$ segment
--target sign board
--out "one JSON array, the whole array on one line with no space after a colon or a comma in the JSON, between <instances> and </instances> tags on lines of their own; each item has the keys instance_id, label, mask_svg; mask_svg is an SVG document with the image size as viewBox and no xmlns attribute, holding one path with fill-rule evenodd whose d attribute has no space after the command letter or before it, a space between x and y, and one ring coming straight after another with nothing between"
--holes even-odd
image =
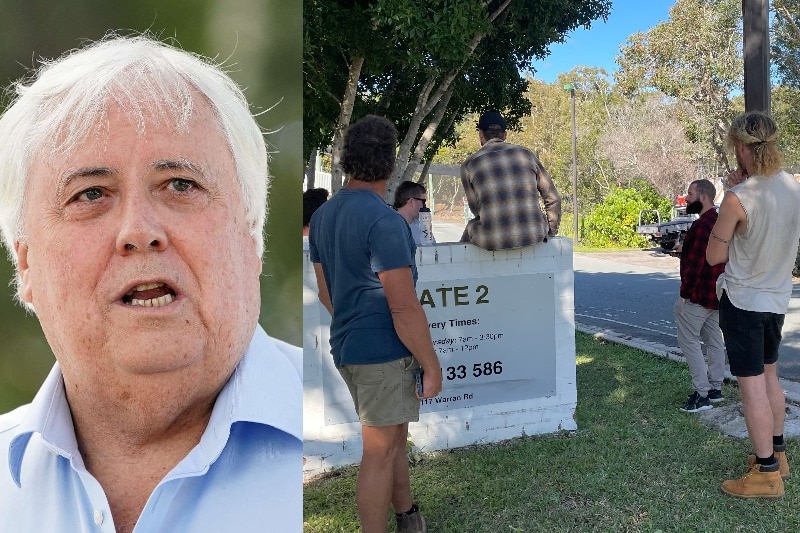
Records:
<instances>
[{"instance_id":1,"label":"sign board","mask_svg":"<svg viewBox=\"0 0 800 533\"><path fill-rule=\"evenodd\" d=\"M428 319L431 334L443 371L443 392L435 398L424 400L421 407L422 413L552 396L556 393L555 339L553 333L555 326L554 282L552 273L534 274L419 282L417 292ZM326 425L358 421L348 391L330 359L323 370L324 417Z\"/></svg>"},{"instance_id":2,"label":"sign board","mask_svg":"<svg viewBox=\"0 0 800 533\"><path fill-rule=\"evenodd\" d=\"M487 251L468 244L454 243L419 247L416 258L419 275L417 290L443 370L444 388L439 397L422 404L419 422L409 425L415 445L427 451L498 441L514 437L576 429L574 414L577 401L575 363L572 243L568 238L556 237L535 246L505 251ZM330 316L318 301L315 272L306 251L304 258L303 322L304 330L304 476L313 476L335 466L357 463L362 456L361 429L347 388L334 366L330 352Z\"/></svg>"}]
</instances>

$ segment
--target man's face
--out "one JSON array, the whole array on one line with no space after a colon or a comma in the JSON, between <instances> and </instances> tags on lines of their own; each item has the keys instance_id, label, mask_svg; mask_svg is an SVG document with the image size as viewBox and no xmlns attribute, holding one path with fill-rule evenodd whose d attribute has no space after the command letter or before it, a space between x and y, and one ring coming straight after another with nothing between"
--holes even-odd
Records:
<instances>
[{"instance_id":1,"label":"man's face","mask_svg":"<svg viewBox=\"0 0 800 533\"><path fill-rule=\"evenodd\" d=\"M67 383L112 387L135 375L176 377L189 390L207 391L221 385L239 361L253 333L259 310L259 275L261 267L254 239L249 233L232 155L208 104L197 95L193 116L184 133L158 120L148 120L144 132L125 117L124 112L112 104L106 121L97 125L89 137L68 154L38 158L30 170L24 217L24 238L17 244L22 300L33 305L49 343L61 365Z\"/></svg>"},{"instance_id":2,"label":"man's face","mask_svg":"<svg viewBox=\"0 0 800 533\"><path fill-rule=\"evenodd\" d=\"M413 215L412 219L418 219L419 215L420 209L426 206L427 197L425 193L416 195L408 201L413 209L412 213Z\"/></svg>"},{"instance_id":3,"label":"man's face","mask_svg":"<svg viewBox=\"0 0 800 533\"><path fill-rule=\"evenodd\" d=\"M738 168L743 169L745 168L744 156L743 149L742 145L737 144L734 149L735 157L737 164Z\"/></svg>"},{"instance_id":4,"label":"man's face","mask_svg":"<svg viewBox=\"0 0 800 533\"><path fill-rule=\"evenodd\" d=\"M689 186L686 197L686 204L687 202L686 211L687 214L698 214L702 212L703 204L702 199L697 191L696 185L693 184Z\"/></svg>"}]
</instances>

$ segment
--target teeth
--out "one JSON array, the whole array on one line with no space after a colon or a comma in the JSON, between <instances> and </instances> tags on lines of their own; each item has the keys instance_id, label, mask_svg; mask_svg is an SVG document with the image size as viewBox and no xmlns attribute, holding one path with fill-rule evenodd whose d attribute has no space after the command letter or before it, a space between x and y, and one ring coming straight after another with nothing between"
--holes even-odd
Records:
<instances>
[{"instance_id":1,"label":"teeth","mask_svg":"<svg viewBox=\"0 0 800 533\"><path fill-rule=\"evenodd\" d=\"M130 292L129 290L129 294L136 291L142 291L154 289L164 285L163 283L148 283L150 284L145 284L134 287Z\"/></svg>"},{"instance_id":2,"label":"teeth","mask_svg":"<svg viewBox=\"0 0 800 533\"><path fill-rule=\"evenodd\" d=\"M167 305L175 300L173 294L167 294L160 297L152 299L145 300L133 299L130 301L130 305L138 306L151 307L159 307ZM148 289L138 289L141 290L147 290L158 287L159 285L152 286L147 284Z\"/></svg>"}]
</instances>

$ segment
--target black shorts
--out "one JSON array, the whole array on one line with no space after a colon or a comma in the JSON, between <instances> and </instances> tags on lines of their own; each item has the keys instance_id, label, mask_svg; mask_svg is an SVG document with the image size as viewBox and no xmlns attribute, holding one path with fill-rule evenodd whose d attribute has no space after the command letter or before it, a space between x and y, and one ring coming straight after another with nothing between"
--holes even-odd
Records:
<instances>
[{"instance_id":1,"label":"black shorts","mask_svg":"<svg viewBox=\"0 0 800 533\"><path fill-rule=\"evenodd\" d=\"M741 377L757 376L763 374L765 364L773 364L777 362L780 342L782 337L781 333L785 315L767 312L758 312L742 310L734 306L724 291L720 300L719 317L719 324L723 334L731 372L734 376Z\"/></svg>"}]
</instances>

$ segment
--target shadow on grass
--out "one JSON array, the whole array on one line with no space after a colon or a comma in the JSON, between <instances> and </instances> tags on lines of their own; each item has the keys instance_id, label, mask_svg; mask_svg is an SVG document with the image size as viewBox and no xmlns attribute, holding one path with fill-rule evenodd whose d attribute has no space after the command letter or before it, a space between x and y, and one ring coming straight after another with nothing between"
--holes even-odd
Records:
<instances>
[{"instance_id":1,"label":"shadow on grass","mask_svg":"<svg viewBox=\"0 0 800 533\"><path fill-rule=\"evenodd\" d=\"M429 454L412 470L412 486L433 532L566 531L790 531L799 530L798 512L800 497L787 482L787 496L780 502L741 501L722 495L718 485L724 478L741 476L749 444L705 427L696 416L678 410L690 390L690 376L684 366L631 349L610 344L577 334L578 431L544 436L522 437L494 445L466 448ZM354 494L355 468L340 470L340 475L306 486L306 532L358 532ZM726 385L726 397L737 398L737 390ZM758 515L758 527L751 521Z\"/></svg>"}]
</instances>

